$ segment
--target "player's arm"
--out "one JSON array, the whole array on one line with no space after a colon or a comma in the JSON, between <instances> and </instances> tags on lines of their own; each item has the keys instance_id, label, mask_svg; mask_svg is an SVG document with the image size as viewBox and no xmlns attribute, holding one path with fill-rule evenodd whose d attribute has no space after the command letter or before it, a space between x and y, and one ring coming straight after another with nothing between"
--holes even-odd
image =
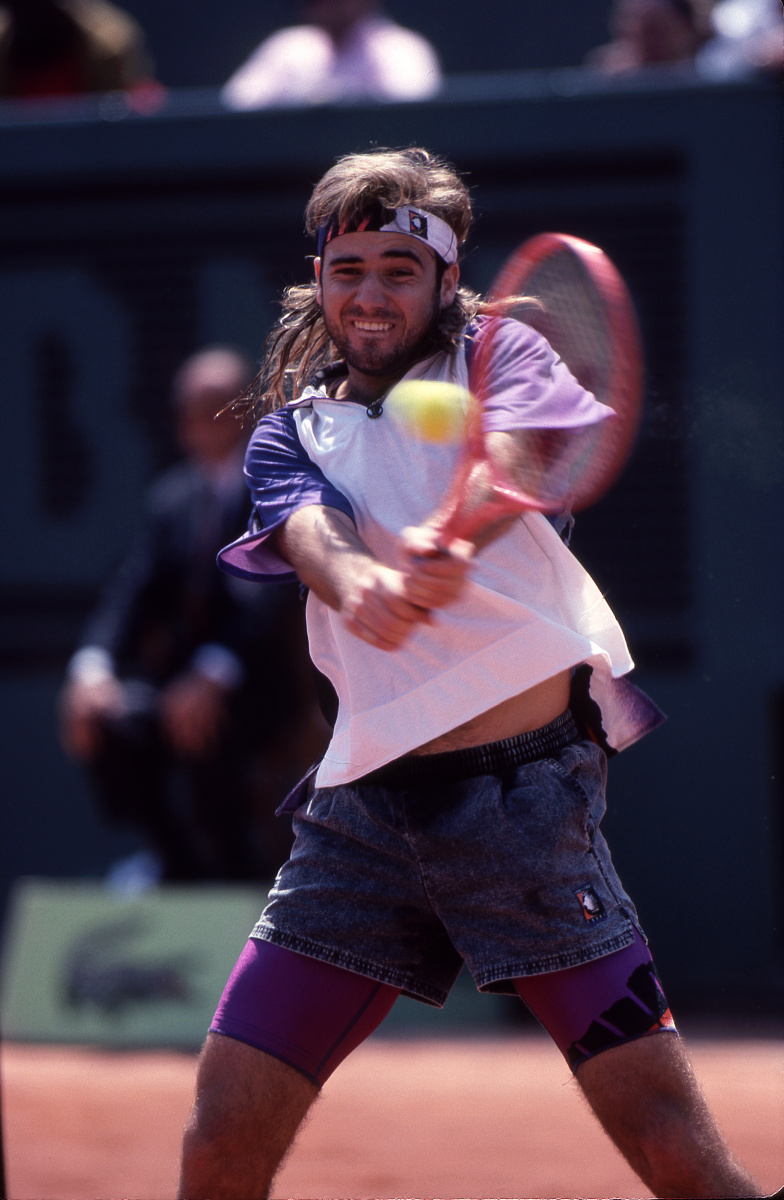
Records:
<instances>
[{"instance_id":1,"label":"player's arm","mask_svg":"<svg viewBox=\"0 0 784 1200\"><path fill-rule=\"evenodd\" d=\"M402 571L379 561L359 536L351 503L322 473L302 447L291 412L284 409L264 417L254 433L246 457L246 471L258 528L220 554L221 567L247 578L282 578L295 575L322 600L343 615L353 633L390 650L400 644L415 624L429 620L429 611L452 601L462 585L472 547L465 545L462 552L436 564L402 556Z\"/></svg>"},{"instance_id":2,"label":"player's arm","mask_svg":"<svg viewBox=\"0 0 784 1200\"><path fill-rule=\"evenodd\" d=\"M465 578L472 547L465 545L463 554L450 554L438 562L414 557L401 571L380 562L363 542L353 521L344 513L332 508L312 505L296 510L276 532L276 542L279 553L294 567L301 581L325 602L343 616L351 633L386 650L392 650L401 644L416 625L430 621L430 610L451 602L459 593Z\"/></svg>"}]
</instances>

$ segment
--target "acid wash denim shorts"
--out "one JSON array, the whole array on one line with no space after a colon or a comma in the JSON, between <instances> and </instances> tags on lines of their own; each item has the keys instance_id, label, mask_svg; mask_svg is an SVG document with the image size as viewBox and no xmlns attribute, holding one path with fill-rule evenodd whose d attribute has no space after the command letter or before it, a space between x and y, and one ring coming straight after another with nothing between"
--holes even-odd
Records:
<instances>
[{"instance_id":1,"label":"acid wash denim shorts","mask_svg":"<svg viewBox=\"0 0 784 1200\"><path fill-rule=\"evenodd\" d=\"M289 860L280 870L265 910L251 935L402 989L405 995L442 1007L464 961L481 991L512 993L511 979L574 967L630 945L639 926L637 915L616 874L599 826L605 810L606 758L592 741L580 738L569 711L538 731L463 751L407 757L349 784L317 790L294 814L295 843Z\"/></svg>"}]
</instances>

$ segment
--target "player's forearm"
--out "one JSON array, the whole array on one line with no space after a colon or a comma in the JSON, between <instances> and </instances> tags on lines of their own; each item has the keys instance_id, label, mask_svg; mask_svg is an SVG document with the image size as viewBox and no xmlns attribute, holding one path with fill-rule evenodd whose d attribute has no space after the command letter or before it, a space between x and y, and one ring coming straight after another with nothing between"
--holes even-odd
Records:
<instances>
[{"instance_id":1,"label":"player's forearm","mask_svg":"<svg viewBox=\"0 0 784 1200\"><path fill-rule=\"evenodd\" d=\"M362 541L352 520L337 509L318 506L307 506L294 512L277 533L277 546L282 557L294 567L301 581L327 604L338 611L343 608L353 579L377 561Z\"/></svg>"}]
</instances>

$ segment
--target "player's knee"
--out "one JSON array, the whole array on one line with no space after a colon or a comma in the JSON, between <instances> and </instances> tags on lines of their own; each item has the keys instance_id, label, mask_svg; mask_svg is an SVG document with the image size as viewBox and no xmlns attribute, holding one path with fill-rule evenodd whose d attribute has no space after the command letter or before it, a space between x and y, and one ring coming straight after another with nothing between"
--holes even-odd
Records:
<instances>
[{"instance_id":1,"label":"player's knee","mask_svg":"<svg viewBox=\"0 0 784 1200\"><path fill-rule=\"evenodd\" d=\"M225 1158L225 1149L219 1147L214 1131L210 1134L198 1109L194 1109L185 1126L182 1140L178 1200L194 1200L211 1195L213 1179L220 1178L221 1163Z\"/></svg>"},{"instance_id":2,"label":"player's knee","mask_svg":"<svg viewBox=\"0 0 784 1200\"><path fill-rule=\"evenodd\" d=\"M649 1166L649 1173L655 1178L670 1177L681 1178L693 1171L695 1163L695 1152L698 1148L698 1142L687 1116L667 1108L663 1110L653 1102L648 1112L638 1119L633 1134L638 1150ZM698 1150L697 1158L701 1157Z\"/></svg>"},{"instance_id":3,"label":"player's knee","mask_svg":"<svg viewBox=\"0 0 784 1200\"><path fill-rule=\"evenodd\" d=\"M240 1072L232 1070L235 1057L250 1050L228 1039L209 1034L199 1062L196 1087L196 1100L183 1132L183 1158L193 1163L206 1163L235 1153L249 1136L253 1136L258 1130L257 1106L248 1095L249 1089Z\"/></svg>"},{"instance_id":4,"label":"player's knee","mask_svg":"<svg viewBox=\"0 0 784 1200\"><path fill-rule=\"evenodd\" d=\"M715 1163L711 1156L705 1154L704 1149L687 1140L666 1136L659 1140L646 1141L639 1147L638 1172L654 1195L685 1198L712 1197L728 1194L717 1190L717 1169L724 1165Z\"/></svg>"},{"instance_id":5,"label":"player's knee","mask_svg":"<svg viewBox=\"0 0 784 1200\"><path fill-rule=\"evenodd\" d=\"M253 1197L263 1195L317 1092L315 1085L298 1071L270 1055L226 1036L210 1034L201 1057L198 1074L196 1101L183 1135L183 1179L194 1181L191 1186L204 1189L203 1195L224 1196L219 1187L235 1188L225 1194ZM241 1182L246 1188L251 1181L255 1190L238 1191Z\"/></svg>"},{"instance_id":6,"label":"player's knee","mask_svg":"<svg viewBox=\"0 0 784 1200\"><path fill-rule=\"evenodd\" d=\"M184 1128L183 1141L192 1154L203 1154L212 1146L218 1147L225 1143L232 1135L232 1126L226 1114L221 1111L219 1105L210 1103L209 1095L201 1098L194 1106Z\"/></svg>"},{"instance_id":7,"label":"player's knee","mask_svg":"<svg viewBox=\"0 0 784 1200\"><path fill-rule=\"evenodd\" d=\"M723 1164L728 1152L711 1118L697 1097L688 1097L655 1090L634 1112L627 1113L623 1137L619 1141L641 1176L655 1195L690 1197L711 1196L720 1194L710 1189L715 1186L715 1170Z\"/></svg>"},{"instance_id":8,"label":"player's knee","mask_svg":"<svg viewBox=\"0 0 784 1200\"><path fill-rule=\"evenodd\" d=\"M219 1169L221 1162L231 1159L240 1149L242 1138L241 1129L229 1119L228 1114L221 1111L219 1105L211 1103L209 1097L202 1097L193 1108L184 1129L182 1143L182 1161L197 1178L212 1173L209 1168L215 1167Z\"/></svg>"},{"instance_id":9,"label":"player's knee","mask_svg":"<svg viewBox=\"0 0 784 1200\"><path fill-rule=\"evenodd\" d=\"M179 1200L236 1200L238 1196L253 1198L266 1197L280 1157L271 1147L266 1153L263 1136L250 1137L250 1126L242 1121L235 1123L219 1110L219 1106L207 1101L196 1104L185 1126L182 1142Z\"/></svg>"}]
</instances>

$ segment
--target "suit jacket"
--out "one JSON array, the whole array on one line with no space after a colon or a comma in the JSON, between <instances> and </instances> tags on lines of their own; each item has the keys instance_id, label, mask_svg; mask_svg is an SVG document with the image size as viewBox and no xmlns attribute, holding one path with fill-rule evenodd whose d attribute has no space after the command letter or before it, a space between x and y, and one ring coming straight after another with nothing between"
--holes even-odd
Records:
<instances>
[{"instance_id":1,"label":"suit jacket","mask_svg":"<svg viewBox=\"0 0 784 1200\"><path fill-rule=\"evenodd\" d=\"M186 462L165 472L151 488L140 533L132 549L106 587L84 631L81 645L99 646L111 653L120 677L135 677L159 687L188 667L195 652L204 644L219 644L232 652L244 668L244 678L235 699L262 734L265 728L268 735L293 716L312 686L307 650L304 611L297 584L259 584L230 577L216 567L217 551L244 531L249 513L248 492L239 469L236 488L217 497L196 466Z\"/></svg>"}]
</instances>

